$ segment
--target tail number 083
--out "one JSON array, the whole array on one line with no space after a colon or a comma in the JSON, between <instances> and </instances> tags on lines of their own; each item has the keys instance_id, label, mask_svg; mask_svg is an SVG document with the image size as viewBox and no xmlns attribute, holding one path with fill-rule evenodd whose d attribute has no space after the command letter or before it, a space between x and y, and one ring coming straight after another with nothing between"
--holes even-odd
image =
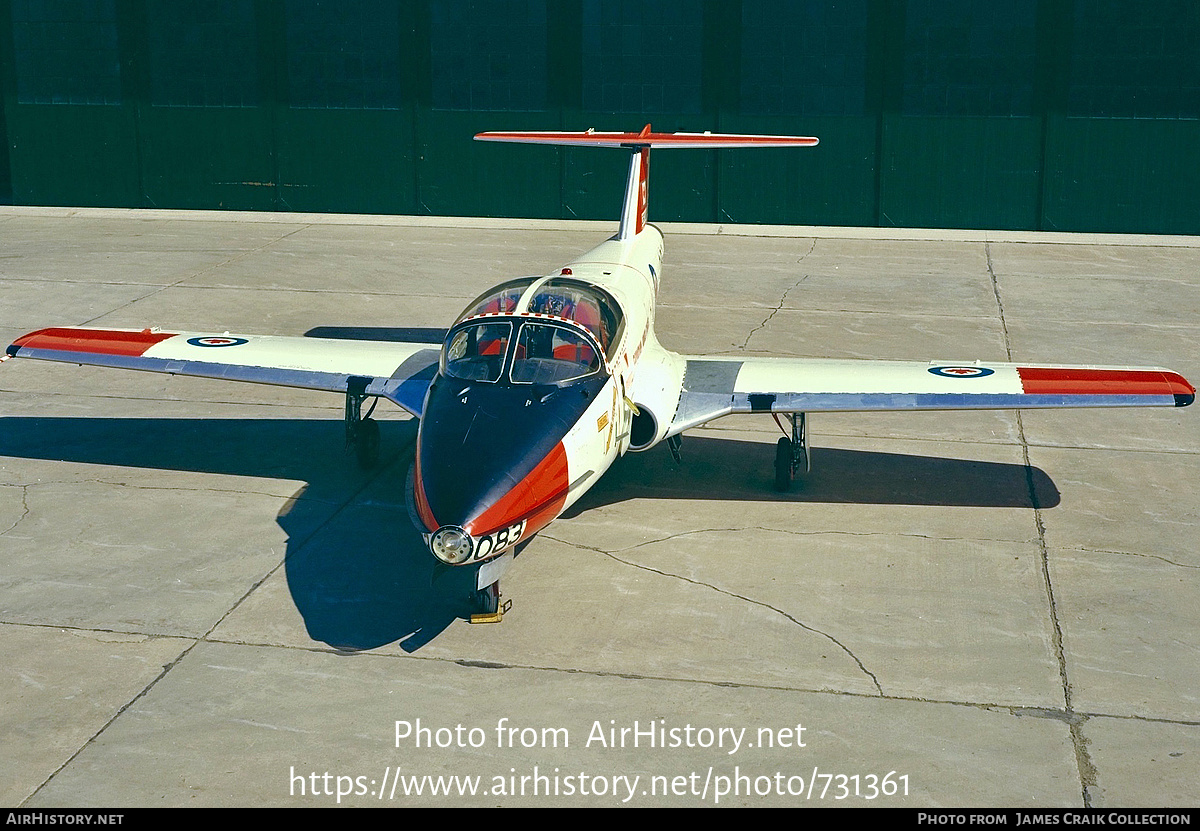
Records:
<instances>
[{"instance_id":1,"label":"tail number 083","mask_svg":"<svg viewBox=\"0 0 1200 831\"><path fill-rule=\"evenodd\" d=\"M497 554L519 542L522 537L525 527L525 521L523 520L517 523L478 538L478 543L475 550L474 559L481 560Z\"/></svg>"}]
</instances>

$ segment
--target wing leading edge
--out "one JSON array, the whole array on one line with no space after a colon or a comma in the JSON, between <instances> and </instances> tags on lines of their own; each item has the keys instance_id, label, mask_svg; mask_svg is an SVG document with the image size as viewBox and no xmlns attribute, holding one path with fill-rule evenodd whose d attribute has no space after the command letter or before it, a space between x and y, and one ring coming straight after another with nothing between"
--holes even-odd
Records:
<instances>
[{"instance_id":1,"label":"wing leading edge","mask_svg":"<svg viewBox=\"0 0 1200 831\"><path fill-rule=\"evenodd\" d=\"M7 356L287 386L346 393L352 379L366 379L365 394L385 397L414 415L420 416L426 392L438 365L439 344L339 340L318 338L172 332L151 329L135 330L76 327L43 329L21 336L7 350Z\"/></svg>"},{"instance_id":2,"label":"wing leading edge","mask_svg":"<svg viewBox=\"0 0 1200 831\"><path fill-rule=\"evenodd\" d=\"M873 361L866 360L687 357L681 397L668 434L673 435L727 414L762 412L829 412L1036 408L1188 406L1195 400L1195 388L1178 373L1158 367L1053 366L1029 364Z\"/></svg>"}]
</instances>

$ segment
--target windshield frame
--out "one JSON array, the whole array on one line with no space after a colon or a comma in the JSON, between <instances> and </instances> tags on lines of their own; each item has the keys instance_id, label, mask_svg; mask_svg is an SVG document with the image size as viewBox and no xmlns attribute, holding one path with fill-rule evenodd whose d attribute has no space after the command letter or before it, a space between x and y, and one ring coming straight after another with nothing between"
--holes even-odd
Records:
<instances>
[{"instance_id":1,"label":"windshield frame","mask_svg":"<svg viewBox=\"0 0 1200 831\"><path fill-rule=\"evenodd\" d=\"M497 383L505 378L515 330L514 322L511 318L487 315L469 319L454 327L448 332L440 352L439 367L441 374L448 378L470 382ZM451 358L451 352L460 338L466 336L474 348L478 348L478 335L488 326L507 328L507 333L496 339L504 341L503 349L496 353L479 353ZM481 377L470 374L458 374L453 367L461 362L463 366L480 364L488 366L487 377Z\"/></svg>"},{"instance_id":2,"label":"windshield frame","mask_svg":"<svg viewBox=\"0 0 1200 831\"><path fill-rule=\"evenodd\" d=\"M526 387L533 386L567 386L598 375L608 377L610 373L608 359L594 335L585 327L569 319L537 314L515 315L502 315L494 313L487 313L466 318L454 326L447 334L440 351L439 364L441 375L465 382L478 382ZM518 362L516 356L522 335L528 326L562 330L592 352L592 361L585 370L564 379L539 382L535 380L514 380L513 371ZM481 358L492 358L492 355L475 355L450 359L450 351L456 340L471 330L482 331L484 326L507 326L507 341L497 369L490 370L486 378L454 373L454 364L458 361L477 361ZM549 358L541 360L560 360L564 364L569 360Z\"/></svg>"}]
</instances>

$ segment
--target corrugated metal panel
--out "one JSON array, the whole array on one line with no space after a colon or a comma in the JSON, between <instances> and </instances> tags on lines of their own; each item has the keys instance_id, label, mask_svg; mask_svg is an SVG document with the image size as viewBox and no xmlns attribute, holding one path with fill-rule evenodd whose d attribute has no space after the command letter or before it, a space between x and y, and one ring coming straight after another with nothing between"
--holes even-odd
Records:
<instances>
[{"instance_id":1,"label":"corrugated metal panel","mask_svg":"<svg viewBox=\"0 0 1200 831\"><path fill-rule=\"evenodd\" d=\"M1143 233L1200 234L1200 120L1059 118L1051 121L1048 142L1044 230Z\"/></svg>"},{"instance_id":2,"label":"corrugated metal panel","mask_svg":"<svg viewBox=\"0 0 1200 831\"><path fill-rule=\"evenodd\" d=\"M880 226L1005 229L1009 228L1033 229L1037 222L1037 193L1041 147L1041 118L1022 118L931 116L927 117L900 116L888 119L884 125Z\"/></svg>"},{"instance_id":3,"label":"corrugated metal panel","mask_svg":"<svg viewBox=\"0 0 1200 831\"><path fill-rule=\"evenodd\" d=\"M11 166L13 199L16 204L135 207L141 204L134 125L129 112L121 107L99 106L17 104L6 111Z\"/></svg>"},{"instance_id":4,"label":"corrugated metal panel","mask_svg":"<svg viewBox=\"0 0 1200 831\"><path fill-rule=\"evenodd\" d=\"M799 133L822 138L816 149L655 153L650 218L660 220L1200 233L1200 166L1195 163L1200 62L1181 45L1200 34L1200 14L1181 0L1148 0L1139 10L1138 65L1130 89L1112 87L1121 58L1095 45L1120 41L1120 17L1102 0L1020 0L1009 10L945 0L850 0L834 5L808 0L675 0L652 8L606 0L523 0L476 8L467 0L364 0L311 8L298 0L183 0L169 12L144 0L98 0L89 18L50 20L70 31L99 33L96 48L47 73L58 53L40 15L74 15L71 5L45 7L0 0L0 75L13 199L21 203L552 217L611 218L623 184L624 160L615 152L479 145L470 136L485 129L635 129L650 121L656 129ZM621 14L622 69L602 60L614 9ZM170 44L190 40L198 26L191 59L180 59Z\"/></svg>"}]
</instances>

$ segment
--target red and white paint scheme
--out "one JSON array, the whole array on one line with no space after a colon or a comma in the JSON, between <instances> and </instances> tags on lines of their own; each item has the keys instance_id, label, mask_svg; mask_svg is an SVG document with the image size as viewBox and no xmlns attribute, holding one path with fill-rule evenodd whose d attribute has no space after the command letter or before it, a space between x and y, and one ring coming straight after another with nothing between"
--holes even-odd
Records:
<instances>
[{"instance_id":1,"label":"red and white paint scheme","mask_svg":"<svg viewBox=\"0 0 1200 831\"><path fill-rule=\"evenodd\" d=\"M806 413L836 411L1185 406L1194 401L1195 388L1175 371L1146 367L1055 366L977 362L912 362L682 355L665 349L654 335L655 301L663 260L663 234L647 222L649 153L654 148L803 147L817 145L817 138L652 132L648 124L641 132L498 132L477 134L477 140L625 148L630 164L618 230L613 237L550 274L512 280L483 292L454 322L442 344L375 342L217 333L63 327L39 330L19 338L7 350L12 356L327 390L345 395L347 437L364 463L372 463L380 441L377 423L360 412L365 399L386 398L421 419L410 487L411 511L434 556L446 565L473 571L472 595L483 617L499 618L498 580L519 547L581 497L622 454L666 443L676 454L681 432L733 413L768 413L791 422L775 452L776 487L784 490L808 463Z\"/></svg>"}]
</instances>

